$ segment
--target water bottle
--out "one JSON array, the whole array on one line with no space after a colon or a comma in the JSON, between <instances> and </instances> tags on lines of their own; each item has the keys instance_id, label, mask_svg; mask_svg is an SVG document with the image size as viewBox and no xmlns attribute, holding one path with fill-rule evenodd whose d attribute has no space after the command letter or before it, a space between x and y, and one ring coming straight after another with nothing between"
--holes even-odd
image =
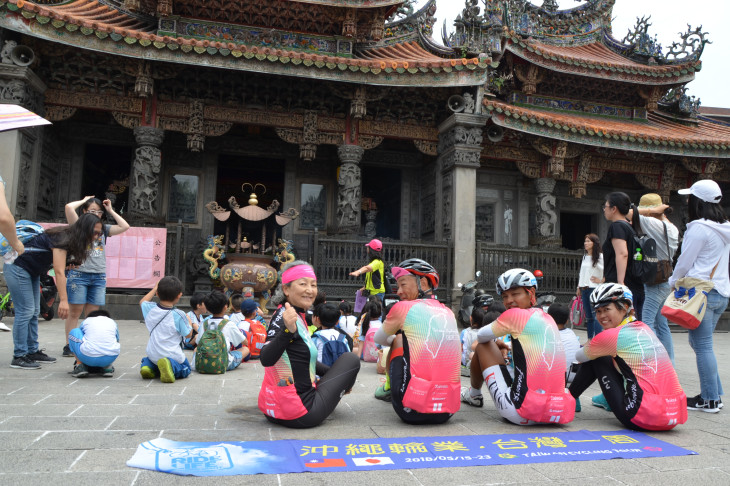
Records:
<instances>
[{"instance_id":1,"label":"water bottle","mask_svg":"<svg viewBox=\"0 0 730 486\"><path fill-rule=\"evenodd\" d=\"M643 260L643 256L642 252L640 248L637 248L635 253L634 256L634 260L637 261L641 261Z\"/></svg>"},{"instance_id":2,"label":"water bottle","mask_svg":"<svg viewBox=\"0 0 730 486\"><path fill-rule=\"evenodd\" d=\"M10 250L3 255L3 259L5 264L12 264L17 259L18 255L17 251L13 249Z\"/></svg>"}]
</instances>

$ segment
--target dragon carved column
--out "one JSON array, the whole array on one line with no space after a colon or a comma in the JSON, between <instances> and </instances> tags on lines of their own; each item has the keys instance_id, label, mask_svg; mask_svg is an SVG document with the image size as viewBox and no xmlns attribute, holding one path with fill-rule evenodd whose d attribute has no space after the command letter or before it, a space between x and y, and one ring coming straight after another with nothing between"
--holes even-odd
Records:
<instances>
[{"instance_id":1,"label":"dragon carved column","mask_svg":"<svg viewBox=\"0 0 730 486\"><path fill-rule=\"evenodd\" d=\"M339 169L338 186L338 196L337 209L338 227L345 232L357 232L360 230L361 214L361 200L362 186L361 171L359 165L364 153L364 148L357 145L349 145L345 144L338 147L338 154L341 164Z\"/></svg>"},{"instance_id":2,"label":"dragon carved column","mask_svg":"<svg viewBox=\"0 0 730 486\"><path fill-rule=\"evenodd\" d=\"M147 219L154 219L158 216L159 208L158 201L160 185L161 155L160 147L164 138L164 130L152 127L138 127L133 130L138 145L132 167L132 176L130 182L130 197L129 204L130 212L136 216Z\"/></svg>"},{"instance_id":3,"label":"dragon carved column","mask_svg":"<svg viewBox=\"0 0 730 486\"><path fill-rule=\"evenodd\" d=\"M557 233L557 225L556 198L553 192L556 184L556 180L552 178L539 178L535 180L535 187L537 194L535 201L535 224L532 244L545 245L549 246L555 244L560 245L559 238L556 237Z\"/></svg>"}]
</instances>

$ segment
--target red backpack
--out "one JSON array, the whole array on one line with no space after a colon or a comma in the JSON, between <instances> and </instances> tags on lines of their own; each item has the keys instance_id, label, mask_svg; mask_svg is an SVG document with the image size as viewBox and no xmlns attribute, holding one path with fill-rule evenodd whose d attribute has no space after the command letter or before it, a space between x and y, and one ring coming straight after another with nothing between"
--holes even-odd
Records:
<instances>
[{"instance_id":1,"label":"red backpack","mask_svg":"<svg viewBox=\"0 0 730 486\"><path fill-rule=\"evenodd\" d=\"M267 332L265 326L256 320L247 320L250 327L248 332L246 332L246 336L251 357L254 358L259 358L261 350L267 338Z\"/></svg>"}]
</instances>

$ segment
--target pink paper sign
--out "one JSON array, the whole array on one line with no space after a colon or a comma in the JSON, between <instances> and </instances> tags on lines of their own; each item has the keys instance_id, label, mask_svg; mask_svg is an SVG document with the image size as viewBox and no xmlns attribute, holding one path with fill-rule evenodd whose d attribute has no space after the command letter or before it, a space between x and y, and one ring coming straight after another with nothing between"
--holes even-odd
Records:
<instances>
[{"instance_id":1,"label":"pink paper sign","mask_svg":"<svg viewBox=\"0 0 730 486\"><path fill-rule=\"evenodd\" d=\"M132 227L122 234L107 238L105 248L107 272L107 288L150 289L165 275L166 237L166 228ZM60 225L56 223L39 223L46 229Z\"/></svg>"}]
</instances>

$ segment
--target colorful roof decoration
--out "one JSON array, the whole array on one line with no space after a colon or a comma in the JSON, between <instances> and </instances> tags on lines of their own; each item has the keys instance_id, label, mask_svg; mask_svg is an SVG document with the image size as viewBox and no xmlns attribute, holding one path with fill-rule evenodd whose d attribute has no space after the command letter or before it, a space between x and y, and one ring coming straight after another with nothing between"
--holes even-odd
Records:
<instances>
[{"instance_id":1,"label":"colorful roof decoration","mask_svg":"<svg viewBox=\"0 0 730 486\"><path fill-rule=\"evenodd\" d=\"M701 61L696 60L680 65L673 64L653 65L642 64L619 54L599 41L576 46L552 45L531 39L523 39L514 33L510 33L506 40L506 49L524 59L544 68L557 71L598 78L628 80L643 84L657 85L685 83L694 79L694 72L701 70Z\"/></svg>"},{"instance_id":2,"label":"colorful roof decoration","mask_svg":"<svg viewBox=\"0 0 730 486\"><path fill-rule=\"evenodd\" d=\"M309 36L305 49L299 48L296 42L285 42L278 46L268 38L247 35L242 40L200 36L183 36L172 32L158 31L155 24L95 0L71 0L61 5L46 5L24 0L0 0L0 26L32 36L81 48L118 55L145 59L275 74L380 85L433 86L470 86L482 84L486 81L486 72L490 60L485 58L447 59L430 54L414 42L367 50L361 53L353 49L353 41L342 38Z\"/></svg>"},{"instance_id":3,"label":"colorful roof decoration","mask_svg":"<svg viewBox=\"0 0 730 486\"><path fill-rule=\"evenodd\" d=\"M694 123L686 123L649 111L646 121L621 118L561 112L545 109L523 107L492 99L486 99L484 103L487 110L493 114L492 119L497 125L518 131L555 139L587 145L612 148L619 148L639 152L660 153L693 157L707 157L730 158L730 126L710 121L700 120Z\"/></svg>"}]
</instances>

